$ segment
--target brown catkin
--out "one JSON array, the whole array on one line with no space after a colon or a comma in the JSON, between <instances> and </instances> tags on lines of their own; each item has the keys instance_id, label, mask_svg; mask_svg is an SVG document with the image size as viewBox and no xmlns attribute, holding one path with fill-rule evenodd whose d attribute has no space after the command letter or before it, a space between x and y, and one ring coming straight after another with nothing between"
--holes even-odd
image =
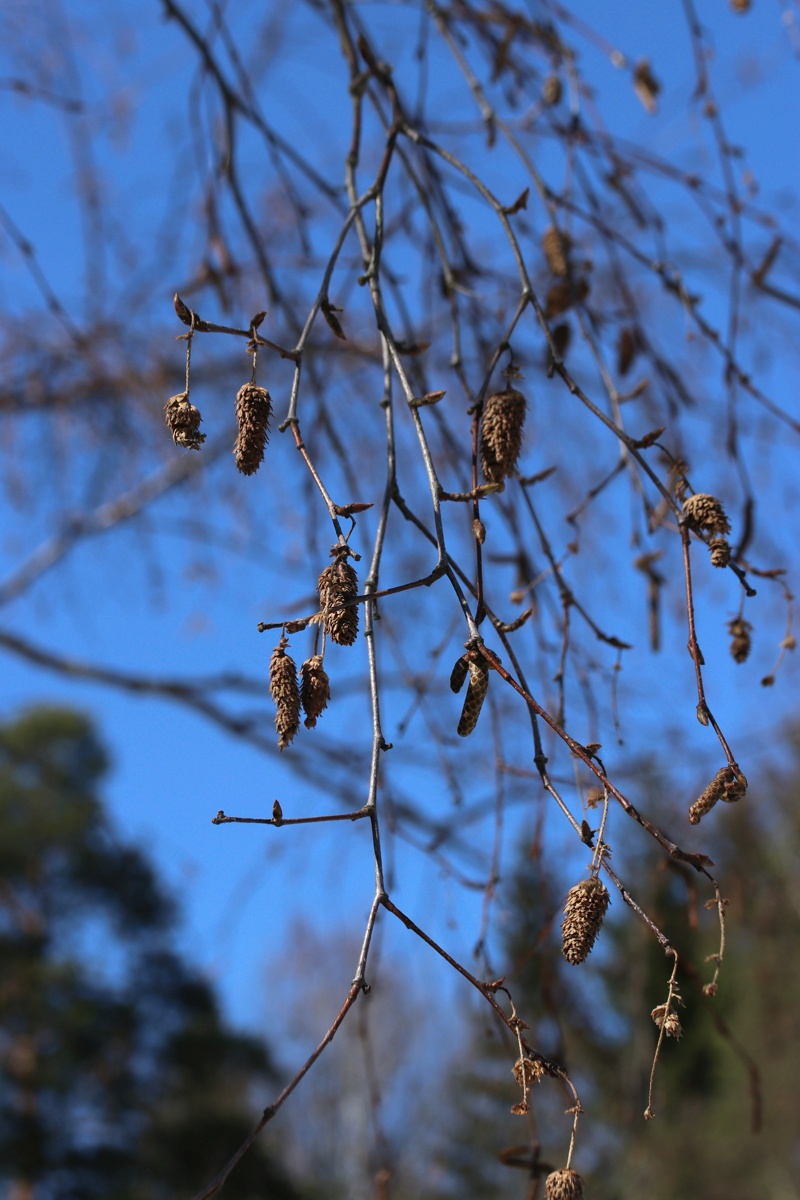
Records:
<instances>
[{"instance_id":1,"label":"brown catkin","mask_svg":"<svg viewBox=\"0 0 800 1200\"><path fill-rule=\"evenodd\" d=\"M329 678L323 667L322 656L316 655L302 663L301 672L300 699L303 710L306 714L304 724L307 729L315 727L317 719L322 713L326 707L331 695Z\"/></svg>"},{"instance_id":2,"label":"brown catkin","mask_svg":"<svg viewBox=\"0 0 800 1200\"><path fill-rule=\"evenodd\" d=\"M549 75L544 82L542 90L542 101L544 105L548 107L556 105L560 102L562 95L562 85L558 76L554 75Z\"/></svg>"},{"instance_id":3,"label":"brown catkin","mask_svg":"<svg viewBox=\"0 0 800 1200\"><path fill-rule=\"evenodd\" d=\"M578 1173L568 1167L553 1172L547 1176L545 1187L545 1200L583 1200L583 1179Z\"/></svg>"},{"instance_id":4,"label":"brown catkin","mask_svg":"<svg viewBox=\"0 0 800 1200\"><path fill-rule=\"evenodd\" d=\"M730 524L720 501L712 495L703 493L697 493L683 501L683 511L691 526L698 530L713 534L725 535L730 533Z\"/></svg>"},{"instance_id":5,"label":"brown catkin","mask_svg":"<svg viewBox=\"0 0 800 1200\"><path fill-rule=\"evenodd\" d=\"M481 431L481 460L484 477L489 483L500 483L509 475L514 473L521 449L523 432L527 405L524 395L509 386L504 391L490 396L484 408Z\"/></svg>"},{"instance_id":6,"label":"brown catkin","mask_svg":"<svg viewBox=\"0 0 800 1200\"><path fill-rule=\"evenodd\" d=\"M457 693L460 691L467 677L469 669L468 661L467 657L462 655L456 662L453 667L450 678L449 685L452 692Z\"/></svg>"},{"instance_id":7,"label":"brown catkin","mask_svg":"<svg viewBox=\"0 0 800 1200\"><path fill-rule=\"evenodd\" d=\"M358 581L356 571L347 560L348 551L346 546L335 546L331 551L334 561L320 573L317 586L326 634L337 644L348 646L353 644L356 639L358 630L358 607L354 603L342 608L334 608L354 599L358 593Z\"/></svg>"},{"instance_id":8,"label":"brown catkin","mask_svg":"<svg viewBox=\"0 0 800 1200\"><path fill-rule=\"evenodd\" d=\"M281 751L289 745L298 731L300 716L300 696L295 663L285 650L288 640L282 636L279 644L273 652L270 664L270 692L276 704L275 726L278 733L278 746Z\"/></svg>"},{"instance_id":9,"label":"brown catkin","mask_svg":"<svg viewBox=\"0 0 800 1200\"><path fill-rule=\"evenodd\" d=\"M252 475L257 471L264 457L265 447L268 441L268 429L271 412L271 398L267 390L249 381L240 388L236 398L236 416L238 427L238 434L234 448L237 469L244 475Z\"/></svg>"},{"instance_id":10,"label":"brown catkin","mask_svg":"<svg viewBox=\"0 0 800 1200\"><path fill-rule=\"evenodd\" d=\"M545 316L549 319L566 312L573 307L575 303L583 301L589 293L589 285L585 279L574 280L567 278L553 284L548 291L545 303Z\"/></svg>"},{"instance_id":11,"label":"brown catkin","mask_svg":"<svg viewBox=\"0 0 800 1200\"><path fill-rule=\"evenodd\" d=\"M206 439L206 434L200 432L199 428L202 418L198 409L188 401L188 393L184 392L171 397L165 407L165 421L176 444L184 448L199 450L200 446Z\"/></svg>"},{"instance_id":12,"label":"brown catkin","mask_svg":"<svg viewBox=\"0 0 800 1200\"><path fill-rule=\"evenodd\" d=\"M542 238L542 248L549 267L553 275L563 278L569 274L570 267L569 258L571 247L571 240L566 233L562 232L554 226L550 226L545 232Z\"/></svg>"},{"instance_id":13,"label":"brown catkin","mask_svg":"<svg viewBox=\"0 0 800 1200\"><path fill-rule=\"evenodd\" d=\"M485 662L482 658L475 661L470 661L468 665L470 680L457 730L458 736L465 737L472 733L477 723L488 688L488 669Z\"/></svg>"},{"instance_id":14,"label":"brown catkin","mask_svg":"<svg viewBox=\"0 0 800 1200\"><path fill-rule=\"evenodd\" d=\"M617 369L620 375L625 376L632 366L639 351L639 341L637 335L632 329L626 327L620 330L617 342Z\"/></svg>"},{"instance_id":15,"label":"brown catkin","mask_svg":"<svg viewBox=\"0 0 800 1200\"><path fill-rule=\"evenodd\" d=\"M728 629L731 635L730 652L735 662L741 664L748 658L751 648L751 624L741 617L737 617L728 622Z\"/></svg>"},{"instance_id":16,"label":"brown catkin","mask_svg":"<svg viewBox=\"0 0 800 1200\"><path fill-rule=\"evenodd\" d=\"M729 564L731 556L729 542L723 537L717 535L710 539L709 545L710 555L712 565L716 568L724 568Z\"/></svg>"},{"instance_id":17,"label":"brown catkin","mask_svg":"<svg viewBox=\"0 0 800 1200\"><path fill-rule=\"evenodd\" d=\"M737 774L729 765L720 769L695 802L690 806L689 815L690 823L697 824L720 800L730 803L738 801L745 793L747 789L747 780L741 773Z\"/></svg>"},{"instance_id":18,"label":"brown catkin","mask_svg":"<svg viewBox=\"0 0 800 1200\"><path fill-rule=\"evenodd\" d=\"M592 949L600 929L609 904L609 894L603 883L595 876L590 876L570 889L566 899L562 929L562 951L565 958L569 963L576 965L585 961Z\"/></svg>"}]
</instances>

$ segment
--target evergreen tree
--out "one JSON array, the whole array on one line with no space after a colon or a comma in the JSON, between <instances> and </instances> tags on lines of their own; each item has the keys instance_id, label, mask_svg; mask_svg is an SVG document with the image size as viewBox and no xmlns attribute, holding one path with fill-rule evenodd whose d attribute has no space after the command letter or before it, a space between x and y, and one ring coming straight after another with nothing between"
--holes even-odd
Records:
<instances>
[{"instance_id":1,"label":"evergreen tree","mask_svg":"<svg viewBox=\"0 0 800 1200\"><path fill-rule=\"evenodd\" d=\"M507 935L501 962L521 1017L532 1025L535 1044L568 1069L581 1063L574 1076L586 1114L582 1119L579 1166L593 1200L669 1200L693 1194L707 1200L739 1200L796 1194L800 1185L800 1145L793 1089L800 1067L800 965L788 948L800 944L796 873L800 846L800 738L795 738L796 764L783 775L775 771L765 792L719 814L713 856L726 864L724 888L728 937L716 996L703 994L715 963L705 961L718 950L714 913L698 909L693 873L653 855L625 865L634 896L681 951L677 978L683 1003L677 1009L682 1029L679 1045L665 1037L656 1071L652 1121L642 1122L658 1031L646 1016L666 999L671 962L646 926L623 912L619 894L612 888L612 908L589 960L577 967L564 962L560 947L561 908L570 880L560 889L529 847L521 848L509 887ZM477 1200L544 1195L543 1181L536 1173L538 1143L559 1154L569 1136L563 1109L542 1087L535 1095L536 1125L508 1111L520 1095L510 1070L518 1051L489 1024L481 1041L471 1034L471 1045L482 1047L462 1072L446 1159L450 1195ZM676 792L653 784L653 797Z\"/></svg>"},{"instance_id":2,"label":"evergreen tree","mask_svg":"<svg viewBox=\"0 0 800 1200\"><path fill-rule=\"evenodd\" d=\"M10 1200L158 1200L186 1197L209 1179L252 1125L251 1090L274 1085L269 1057L260 1042L227 1029L210 986L169 947L177 914L141 853L116 839L97 792L109 764L89 721L72 711L39 709L0 729L0 964L0 1188ZM231 1178L226 1194L241 1200L289 1200L297 1194L257 1144Z\"/></svg>"}]
</instances>

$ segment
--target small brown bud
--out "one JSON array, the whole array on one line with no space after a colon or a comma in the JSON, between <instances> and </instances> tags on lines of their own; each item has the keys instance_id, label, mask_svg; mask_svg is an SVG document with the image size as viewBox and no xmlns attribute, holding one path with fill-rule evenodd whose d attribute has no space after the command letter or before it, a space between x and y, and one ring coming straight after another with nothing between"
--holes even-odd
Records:
<instances>
[{"instance_id":1,"label":"small brown bud","mask_svg":"<svg viewBox=\"0 0 800 1200\"><path fill-rule=\"evenodd\" d=\"M202 418L198 409L189 402L187 391L171 397L165 407L165 421L176 444L184 448L199 450L201 445L206 439L206 434L199 432L199 428Z\"/></svg>"},{"instance_id":2,"label":"small brown bud","mask_svg":"<svg viewBox=\"0 0 800 1200\"><path fill-rule=\"evenodd\" d=\"M748 658L751 648L751 624L741 617L737 617L728 622L728 629L731 635L730 652L735 662L742 664Z\"/></svg>"},{"instance_id":3,"label":"small brown bud","mask_svg":"<svg viewBox=\"0 0 800 1200\"><path fill-rule=\"evenodd\" d=\"M578 1173L569 1168L554 1171L547 1177L545 1185L545 1200L583 1200L583 1179Z\"/></svg>"},{"instance_id":4,"label":"small brown bud","mask_svg":"<svg viewBox=\"0 0 800 1200\"><path fill-rule=\"evenodd\" d=\"M609 904L609 894L603 883L595 876L591 876L569 889L564 910L565 915L562 925L562 953L569 963L576 965L585 961L592 949L600 929Z\"/></svg>"},{"instance_id":5,"label":"small brown bud","mask_svg":"<svg viewBox=\"0 0 800 1200\"><path fill-rule=\"evenodd\" d=\"M488 688L488 669L482 657L475 661L470 661L468 665L470 680L457 730L458 736L465 737L472 733L477 723Z\"/></svg>"},{"instance_id":6,"label":"small brown bud","mask_svg":"<svg viewBox=\"0 0 800 1200\"><path fill-rule=\"evenodd\" d=\"M570 271L569 258L572 243L568 235L554 226L550 226L545 232L542 238L542 248L549 267L553 275L560 277L566 277Z\"/></svg>"},{"instance_id":7,"label":"small brown bud","mask_svg":"<svg viewBox=\"0 0 800 1200\"><path fill-rule=\"evenodd\" d=\"M483 474L489 483L499 483L514 473L521 449L524 424L527 406L524 396L513 388L508 387L502 392L491 395L486 403L483 414L481 432L481 459Z\"/></svg>"},{"instance_id":8,"label":"small brown bud","mask_svg":"<svg viewBox=\"0 0 800 1200\"><path fill-rule=\"evenodd\" d=\"M306 729L315 727L317 719L325 709L330 698L330 685L329 678L323 667L323 661L321 655L316 655L302 663L301 669L301 678L300 697L302 708L306 715L304 722Z\"/></svg>"},{"instance_id":9,"label":"small brown bud","mask_svg":"<svg viewBox=\"0 0 800 1200\"><path fill-rule=\"evenodd\" d=\"M268 441L268 428L271 411L271 399L267 390L249 381L240 388L236 398L236 417L238 425L238 434L234 449L237 469L244 475L252 475L257 471L263 459L266 445Z\"/></svg>"},{"instance_id":10,"label":"small brown bud","mask_svg":"<svg viewBox=\"0 0 800 1200\"><path fill-rule=\"evenodd\" d=\"M714 496L703 493L696 493L686 499L683 503L683 511L690 525L695 529L711 534L727 535L730 531L730 524L720 501Z\"/></svg>"},{"instance_id":11,"label":"small brown bud","mask_svg":"<svg viewBox=\"0 0 800 1200\"><path fill-rule=\"evenodd\" d=\"M283 818L283 811L280 802L276 799L273 804L272 815L272 820L279 824Z\"/></svg>"},{"instance_id":12,"label":"small brown bud","mask_svg":"<svg viewBox=\"0 0 800 1200\"><path fill-rule=\"evenodd\" d=\"M486 533L484 524L479 518L475 518L472 523L472 529L476 540L480 545L484 545Z\"/></svg>"},{"instance_id":13,"label":"small brown bud","mask_svg":"<svg viewBox=\"0 0 800 1200\"><path fill-rule=\"evenodd\" d=\"M657 111L657 99L662 87L652 72L648 60L642 58L636 65L633 76L635 92L650 116Z\"/></svg>"},{"instance_id":14,"label":"small brown bud","mask_svg":"<svg viewBox=\"0 0 800 1200\"><path fill-rule=\"evenodd\" d=\"M317 587L326 633L337 644L348 646L353 644L356 639L358 630L358 606L350 603L358 594L358 581L356 571L347 560L348 548L339 544L330 550L334 560L319 576Z\"/></svg>"},{"instance_id":15,"label":"small brown bud","mask_svg":"<svg viewBox=\"0 0 800 1200\"><path fill-rule=\"evenodd\" d=\"M275 725L279 736L278 745L281 751L289 745L298 731L300 714L300 697L295 663L285 650L288 643L286 637L281 637L279 644L273 652L270 665L270 690L277 707Z\"/></svg>"}]
</instances>

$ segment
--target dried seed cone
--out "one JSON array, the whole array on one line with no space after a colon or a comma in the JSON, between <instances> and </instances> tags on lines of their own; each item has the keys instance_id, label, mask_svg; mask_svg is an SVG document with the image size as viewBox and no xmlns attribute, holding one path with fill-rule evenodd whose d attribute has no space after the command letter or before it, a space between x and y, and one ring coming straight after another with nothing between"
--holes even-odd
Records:
<instances>
[{"instance_id":1,"label":"dried seed cone","mask_svg":"<svg viewBox=\"0 0 800 1200\"><path fill-rule=\"evenodd\" d=\"M566 960L573 965L581 964L590 953L600 929L609 904L609 894L603 883L595 876L591 876L570 889L566 899L562 929L562 952Z\"/></svg>"},{"instance_id":2,"label":"dried seed cone","mask_svg":"<svg viewBox=\"0 0 800 1200\"><path fill-rule=\"evenodd\" d=\"M748 658L751 648L751 624L740 617L731 620L728 624L728 629L731 635L730 652L735 662L741 664Z\"/></svg>"},{"instance_id":3,"label":"dried seed cone","mask_svg":"<svg viewBox=\"0 0 800 1200\"><path fill-rule=\"evenodd\" d=\"M270 669L270 690L277 707L275 724L278 735L278 746L281 751L289 745L298 731L300 716L300 695L298 686L296 665L285 649L288 644L286 637L282 637L271 658Z\"/></svg>"},{"instance_id":4,"label":"dried seed cone","mask_svg":"<svg viewBox=\"0 0 800 1200\"><path fill-rule=\"evenodd\" d=\"M731 803L739 800L745 793L747 789L747 782L744 776L735 774L731 767L727 766L720 769L698 798L692 805L689 811L689 819L691 824L696 824L721 800Z\"/></svg>"},{"instance_id":5,"label":"dried seed cone","mask_svg":"<svg viewBox=\"0 0 800 1200\"><path fill-rule=\"evenodd\" d=\"M710 494L698 493L686 499L683 503L683 511L693 527L711 534L725 535L730 533L730 524L720 501Z\"/></svg>"},{"instance_id":6,"label":"dried seed cone","mask_svg":"<svg viewBox=\"0 0 800 1200\"><path fill-rule=\"evenodd\" d=\"M472 733L477 723L488 688L488 669L484 661L481 659L474 662L470 661L468 665L470 680L457 730L459 736L465 737Z\"/></svg>"},{"instance_id":7,"label":"dried seed cone","mask_svg":"<svg viewBox=\"0 0 800 1200\"><path fill-rule=\"evenodd\" d=\"M569 272L569 257L571 242L568 236L554 226L550 226L545 232L542 238L542 248L551 271L555 276L566 277Z\"/></svg>"},{"instance_id":8,"label":"dried seed cone","mask_svg":"<svg viewBox=\"0 0 800 1200\"><path fill-rule=\"evenodd\" d=\"M271 411L271 398L267 390L249 381L240 388L236 398L236 417L238 425L238 434L234 449L237 469L244 475L251 475L255 473L263 460L265 448L268 440L268 428Z\"/></svg>"},{"instance_id":9,"label":"dried seed cone","mask_svg":"<svg viewBox=\"0 0 800 1200\"><path fill-rule=\"evenodd\" d=\"M344 604L354 599L358 593L358 581L356 572L347 559L347 551L345 547L337 546L332 549L331 553L334 557L334 562L324 569L319 578L317 586L326 633L337 644L349 646L356 640L358 629L358 607L353 604L335 611L327 611L335 606Z\"/></svg>"},{"instance_id":10,"label":"dried seed cone","mask_svg":"<svg viewBox=\"0 0 800 1200\"><path fill-rule=\"evenodd\" d=\"M176 444L184 448L199 450L200 446L206 439L206 434L199 432L199 428L202 418L198 409L188 401L188 393L184 392L171 397L165 407L165 421Z\"/></svg>"},{"instance_id":11,"label":"dried seed cone","mask_svg":"<svg viewBox=\"0 0 800 1200\"><path fill-rule=\"evenodd\" d=\"M716 568L724 568L729 564L731 556L729 543L726 539L720 536L715 536L709 541L710 556L712 565Z\"/></svg>"},{"instance_id":12,"label":"dried seed cone","mask_svg":"<svg viewBox=\"0 0 800 1200\"><path fill-rule=\"evenodd\" d=\"M569 1168L554 1171L547 1177L545 1185L545 1200L583 1200L583 1179L578 1173Z\"/></svg>"},{"instance_id":13,"label":"dried seed cone","mask_svg":"<svg viewBox=\"0 0 800 1200\"><path fill-rule=\"evenodd\" d=\"M323 667L323 661L321 655L316 655L302 663L301 674L300 699L302 708L306 715L304 722L306 728L314 728L317 720L327 706L331 694L329 678Z\"/></svg>"},{"instance_id":14,"label":"dried seed cone","mask_svg":"<svg viewBox=\"0 0 800 1200\"><path fill-rule=\"evenodd\" d=\"M485 479L491 483L501 483L505 477L514 473L520 452L527 404L524 396L513 388L507 388L502 392L491 395L485 405L482 422L481 451L482 468Z\"/></svg>"}]
</instances>

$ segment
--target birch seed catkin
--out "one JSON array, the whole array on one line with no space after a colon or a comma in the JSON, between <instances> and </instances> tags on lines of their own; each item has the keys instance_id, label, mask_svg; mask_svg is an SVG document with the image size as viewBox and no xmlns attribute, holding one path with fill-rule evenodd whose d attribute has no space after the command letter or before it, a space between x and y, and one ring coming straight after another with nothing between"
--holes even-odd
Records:
<instances>
[{"instance_id":1,"label":"birch seed catkin","mask_svg":"<svg viewBox=\"0 0 800 1200\"><path fill-rule=\"evenodd\" d=\"M237 469L244 475L252 475L257 471L264 457L265 448L268 441L268 428L271 411L271 398L267 390L249 381L240 388L236 398L236 416L238 427L238 434L234 448Z\"/></svg>"},{"instance_id":2,"label":"birch seed catkin","mask_svg":"<svg viewBox=\"0 0 800 1200\"><path fill-rule=\"evenodd\" d=\"M592 949L600 929L609 904L609 894L603 883L595 876L590 876L570 889L566 899L562 927L562 952L566 960L571 964L576 965L585 961Z\"/></svg>"},{"instance_id":3,"label":"birch seed catkin","mask_svg":"<svg viewBox=\"0 0 800 1200\"><path fill-rule=\"evenodd\" d=\"M323 661L321 655L315 655L303 663L301 667L300 699L302 708L306 715L304 722L306 728L314 728L317 720L327 706L331 694L329 678L323 667Z\"/></svg>"},{"instance_id":4,"label":"birch seed catkin","mask_svg":"<svg viewBox=\"0 0 800 1200\"><path fill-rule=\"evenodd\" d=\"M317 587L326 634L337 644L348 646L354 644L358 631L358 606L351 603L358 594L358 581L356 571L347 560L348 552L347 547L339 545L330 551L335 560L319 575Z\"/></svg>"},{"instance_id":5,"label":"birch seed catkin","mask_svg":"<svg viewBox=\"0 0 800 1200\"><path fill-rule=\"evenodd\" d=\"M501 483L508 476L514 473L521 449L523 430L527 406L524 395L510 387L501 392L491 395L486 403L483 414L481 432L481 461L484 478L491 483Z\"/></svg>"},{"instance_id":6,"label":"birch seed catkin","mask_svg":"<svg viewBox=\"0 0 800 1200\"><path fill-rule=\"evenodd\" d=\"M275 724L278 735L278 746L281 751L291 743L299 728L301 702L297 679L296 665L285 649L288 644L286 637L281 637L279 644L273 652L270 664L270 691L276 706Z\"/></svg>"},{"instance_id":7,"label":"birch seed catkin","mask_svg":"<svg viewBox=\"0 0 800 1200\"><path fill-rule=\"evenodd\" d=\"M547 1177L545 1185L545 1200L583 1200L583 1179L578 1173L569 1168L554 1171Z\"/></svg>"},{"instance_id":8,"label":"birch seed catkin","mask_svg":"<svg viewBox=\"0 0 800 1200\"><path fill-rule=\"evenodd\" d=\"M172 435L174 442L183 448L199 450L201 445L206 439L206 434L199 431L202 418L198 409L189 402L187 391L171 397L165 407L165 421Z\"/></svg>"}]
</instances>

